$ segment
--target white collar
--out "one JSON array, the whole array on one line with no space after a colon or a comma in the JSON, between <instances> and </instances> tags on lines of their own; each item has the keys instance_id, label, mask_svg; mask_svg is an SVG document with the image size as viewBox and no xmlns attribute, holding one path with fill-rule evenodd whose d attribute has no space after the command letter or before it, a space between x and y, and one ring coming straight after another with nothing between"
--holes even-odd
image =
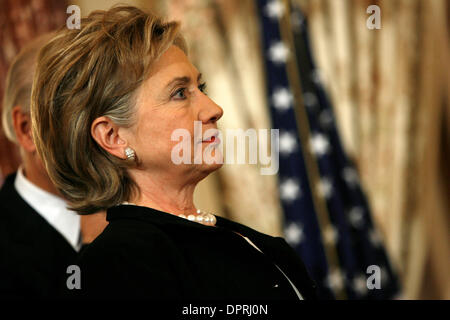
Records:
<instances>
[{"instance_id":1,"label":"white collar","mask_svg":"<svg viewBox=\"0 0 450 320\"><path fill-rule=\"evenodd\" d=\"M16 190L23 199L54 228L63 236L76 251L79 251L80 247L80 217L74 212L68 209L65 201L61 198L42 189L31 182L24 176L22 168L19 168L18 172L17 172L14 184Z\"/></svg>"}]
</instances>

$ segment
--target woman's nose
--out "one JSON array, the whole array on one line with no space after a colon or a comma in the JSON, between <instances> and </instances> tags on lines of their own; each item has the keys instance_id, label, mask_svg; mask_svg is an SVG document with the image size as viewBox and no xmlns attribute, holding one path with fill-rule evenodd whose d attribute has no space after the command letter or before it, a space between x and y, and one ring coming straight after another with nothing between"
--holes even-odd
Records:
<instances>
[{"instance_id":1,"label":"woman's nose","mask_svg":"<svg viewBox=\"0 0 450 320\"><path fill-rule=\"evenodd\" d=\"M203 103L203 107L200 111L199 116L200 121L204 123L214 123L216 122L222 117L223 113L223 109L218 105L211 99L205 95L205 99Z\"/></svg>"}]
</instances>

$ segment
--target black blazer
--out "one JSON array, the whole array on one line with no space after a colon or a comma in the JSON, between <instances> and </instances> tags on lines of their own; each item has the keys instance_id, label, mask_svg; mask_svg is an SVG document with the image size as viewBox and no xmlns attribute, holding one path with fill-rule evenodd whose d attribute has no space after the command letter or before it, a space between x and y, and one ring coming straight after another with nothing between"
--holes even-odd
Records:
<instances>
[{"instance_id":1,"label":"black blazer","mask_svg":"<svg viewBox=\"0 0 450 320\"><path fill-rule=\"evenodd\" d=\"M66 271L68 266L76 262L77 253L64 237L20 197L14 186L15 174L8 176L0 191L0 297L51 297L58 296L65 287L65 283L67 276Z\"/></svg>"},{"instance_id":2,"label":"black blazer","mask_svg":"<svg viewBox=\"0 0 450 320\"><path fill-rule=\"evenodd\" d=\"M109 298L113 297L132 298L179 299L245 299L294 300L298 298L291 286L274 264L278 265L295 285L305 299L315 299L315 286L309 277L301 260L283 238L265 235L243 225L218 217L216 227L210 227L150 208L130 205L121 205L107 210L107 219L110 223L101 235L84 250L80 257L81 279L81 289L76 292L82 297L93 298ZM231 231L237 232L247 237L265 253L260 253L243 238Z\"/></svg>"}]
</instances>

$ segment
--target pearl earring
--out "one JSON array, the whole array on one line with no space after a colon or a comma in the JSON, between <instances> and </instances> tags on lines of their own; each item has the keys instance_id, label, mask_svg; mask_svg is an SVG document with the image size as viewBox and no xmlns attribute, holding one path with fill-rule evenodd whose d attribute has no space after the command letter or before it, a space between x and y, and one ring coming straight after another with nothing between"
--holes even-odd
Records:
<instances>
[{"instance_id":1,"label":"pearl earring","mask_svg":"<svg viewBox=\"0 0 450 320\"><path fill-rule=\"evenodd\" d=\"M134 161L136 157L135 151L132 148L128 147L125 150L125 154L128 160Z\"/></svg>"}]
</instances>

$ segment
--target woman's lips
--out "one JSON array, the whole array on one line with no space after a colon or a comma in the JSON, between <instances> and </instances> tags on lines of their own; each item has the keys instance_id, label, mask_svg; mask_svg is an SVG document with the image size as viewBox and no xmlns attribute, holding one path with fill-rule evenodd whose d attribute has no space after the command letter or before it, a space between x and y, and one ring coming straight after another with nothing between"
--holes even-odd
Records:
<instances>
[{"instance_id":1,"label":"woman's lips","mask_svg":"<svg viewBox=\"0 0 450 320\"><path fill-rule=\"evenodd\" d=\"M213 136L207 140L202 141L202 143L215 143L219 144L220 143L220 139L218 137L214 136Z\"/></svg>"}]
</instances>

